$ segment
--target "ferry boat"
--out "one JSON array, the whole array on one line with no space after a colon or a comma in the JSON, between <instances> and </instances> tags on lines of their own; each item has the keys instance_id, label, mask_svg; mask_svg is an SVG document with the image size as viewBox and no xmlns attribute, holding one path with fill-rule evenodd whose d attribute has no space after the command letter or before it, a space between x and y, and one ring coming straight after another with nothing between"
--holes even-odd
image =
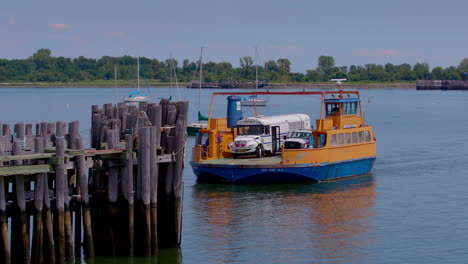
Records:
<instances>
[{"instance_id":1,"label":"ferry boat","mask_svg":"<svg viewBox=\"0 0 468 264\"><path fill-rule=\"evenodd\" d=\"M234 127L238 121L242 119L242 110L240 104L241 96L250 95L266 95L267 92L225 93L213 93L211 101L210 112L207 129L200 129L192 153L191 167L199 182L261 183L284 182L325 181L370 173L376 158L376 143L372 126L366 124L364 119L359 91L340 91L268 92L269 95L321 95L321 110L307 148L281 148L278 153L262 157L247 157L234 159L229 147L236 137ZM226 118L211 118L211 108L213 104L214 96L228 95L228 113ZM280 138L273 136L272 142L279 142ZM281 130L274 133L280 135Z\"/></svg>"}]
</instances>

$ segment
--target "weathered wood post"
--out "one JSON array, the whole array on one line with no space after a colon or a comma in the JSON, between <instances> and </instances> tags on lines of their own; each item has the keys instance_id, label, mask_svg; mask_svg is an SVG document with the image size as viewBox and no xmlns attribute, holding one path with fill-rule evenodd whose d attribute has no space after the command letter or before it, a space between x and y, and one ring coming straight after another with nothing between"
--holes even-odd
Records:
<instances>
[{"instance_id":1,"label":"weathered wood post","mask_svg":"<svg viewBox=\"0 0 468 264\"><path fill-rule=\"evenodd\" d=\"M183 115L179 115L179 119L177 122L175 136L175 170L174 175L173 184L175 199L175 217L174 221L176 233L174 238L176 239L175 244L179 245L181 243L182 221L183 197L184 185L182 180L183 170L184 157L185 145L185 136L187 123Z\"/></svg>"},{"instance_id":2,"label":"weathered wood post","mask_svg":"<svg viewBox=\"0 0 468 264\"><path fill-rule=\"evenodd\" d=\"M9 124L3 124L3 133L1 133L5 136L7 136L11 135L11 131L10 126Z\"/></svg>"},{"instance_id":3,"label":"weathered wood post","mask_svg":"<svg viewBox=\"0 0 468 264\"><path fill-rule=\"evenodd\" d=\"M163 165L161 172L165 176L159 178L158 211L158 216L159 242L166 247L171 247L179 245L181 240L181 219L183 200L183 185L182 176L185 145L185 134L187 122L188 102L180 102L175 105L171 104L166 105L166 111L167 115L166 120L167 122L166 127L176 127L165 132L162 138L162 144L168 153L173 153L176 161L169 163Z\"/></svg>"},{"instance_id":4,"label":"weathered wood post","mask_svg":"<svg viewBox=\"0 0 468 264\"><path fill-rule=\"evenodd\" d=\"M44 260L46 263L55 264L56 262L56 258L55 243L52 218L51 205L50 200L49 185L48 174L44 174L44 189L43 198L44 204L43 208L44 216L43 222L44 220ZM44 137L42 137L44 147L51 141ZM42 128L42 122L41 124L41 130Z\"/></svg>"},{"instance_id":5,"label":"weathered wood post","mask_svg":"<svg viewBox=\"0 0 468 264\"><path fill-rule=\"evenodd\" d=\"M81 255L81 221L82 217L81 206L75 207L74 216L74 222L73 220L74 226L74 256L79 258ZM73 121L68 124L68 133L66 136L67 142L70 149L77 150L77 143L78 143L75 139L80 136L79 127L79 121ZM67 178L70 179L75 179L75 189L74 187L75 194L81 197L80 178L76 176L78 175L77 170L69 171ZM69 205L67 206L67 201L64 205L69 208ZM70 224L70 230L71 228L71 222ZM77 161L74 162L77 164ZM68 212L70 211L68 208ZM66 213L67 215L67 208ZM70 196L70 194L67 195Z\"/></svg>"},{"instance_id":6,"label":"weathered wood post","mask_svg":"<svg viewBox=\"0 0 468 264\"><path fill-rule=\"evenodd\" d=\"M56 252L57 254L57 261L60 263L64 263L66 256L65 245L66 247L65 234L65 190L66 186L64 156L66 145L65 139L57 132L56 145L56 155L57 159L56 170L56 177L55 181L56 185L56 205L57 213L55 218L57 219L57 230L56 234L57 248Z\"/></svg>"},{"instance_id":7,"label":"weathered wood post","mask_svg":"<svg viewBox=\"0 0 468 264\"><path fill-rule=\"evenodd\" d=\"M133 163L133 138L131 134L125 134L126 152L126 165L123 169L122 176L122 191L124 199L127 201L128 205L128 252L129 256L134 256L134 193Z\"/></svg>"},{"instance_id":8,"label":"weathered wood post","mask_svg":"<svg viewBox=\"0 0 468 264\"><path fill-rule=\"evenodd\" d=\"M65 244L65 259L70 260L74 259L73 240L71 217L69 206L69 187L67 171L65 167L65 156L63 155L63 159L60 160L59 165L63 165L63 177L64 183L62 191L63 191L64 212L64 216ZM67 148L68 143L65 139L66 133L66 123L60 121L56 123L56 143L58 149L58 140L62 141L64 145L63 148L63 154Z\"/></svg>"},{"instance_id":9,"label":"weathered wood post","mask_svg":"<svg viewBox=\"0 0 468 264\"><path fill-rule=\"evenodd\" d=\"M29 228L27 218L26 209L25 192L24 175L15 175L15 183L16 205L18 210L16 220L12 221L12 233L18 234L12 238L12 263L30 263L29 238ZM21 140L17 138L13 140L13 155L22 155L21 146ZM16 166L23 165L23 161L21 160L14 161Z\"/></svg>"},{"instance_id":10,"label":"weathered wood post","mask_svg":"<svg viewBox=\"0 0 468 264\"><path fill-rule=\"evenodd\" d=\"M44 197L45 174L46 173L39 173L35 175L34 201L35 212L34 219L33 233L32 254L31 252L33 263L44 263L43 254L43 230L42 213ZM34 138L34 145L35 153L43 153L44 151L43 141L42 138ZM37 164L44 164L44 160L39 160Z\"/></svg>"},{"instance_id":11,"label":"weathered wood post","mask_svg":"<svg viewBox=\"0 0 468 264\"><path fill-rule=\"evenodd\" d=\"M0 176L0 263L11 264L10 257L10 249L9 245L8 226L6 210L6 204L5 181L4 176ZM3 156L6 150L6 139L4 136L0 136L0 155ZM3 162L0 162L0 167L3 167Z\"/></svg>"},{"instance_id":12,"label":"weathered wood post","mask_svg":"<svg viewBox=\"0 0 468 264\"><path fill-rule=\"evenodd\" d=\"M143 217L144 231L142 238L143 242L142 254L149 256L151 255L151 225L150 202L150 175L151 171L150 164L151 159L150 146L150 127L143 127L139 129L140 144L139 147L139 163L138 178L140 182L141 192L140 201L141 209Z\"/></svg>"},{"instance_id":13,"label":"weathered wood post","mask_svg":"<svg viewBox=\"0 0 468 264\"><path fill-rule=\"evenodd\" d=\"M107 187L108 201L110 221L108 225L110 236L109 246L111 250L113 255L116 255L118 247L119 241L118 226L118 212L119 212L117 204L118 194L118 182L119 170L114 164L113 160L108 160L108 176ZM107 141L109 149L113 149L120 148L119 135L120 131L116 129L112 129L107 131Z\"/></svg>"},{"instance_id":14,"label":"weathered wood post","mask_svg":"<svg viewBox=\"0 0 468 264\"><path fill-rule=\"evenodd\" d=\"M84 240L83 247L84 245L84 252L85 256L90 257L94 257L94 245L92 232L91 219L89 204L88 184L86 164L86 158L81 155L77 157L77 174L79 178L81 194L81 205L83 213ZM75 141L75 146L80 150L84 149L83 139L80 137L78 137L74 139Z\"/></svg>"},{"instance_id":15,"label":"weathered wood post","mask_svg":"<svg viewBox=\"0 0 468 264\"><path fill-rule=\"evenodd\" d=\"M151 217L151 254L156 256L158 249L157 234L157 188L158 174L159 170L157 153L156 144L157 138L156 134L161 132L158 131L155 126L151 126L150 129L150 201L151 205L150 209Z\"/></svg>"}]
</instances>

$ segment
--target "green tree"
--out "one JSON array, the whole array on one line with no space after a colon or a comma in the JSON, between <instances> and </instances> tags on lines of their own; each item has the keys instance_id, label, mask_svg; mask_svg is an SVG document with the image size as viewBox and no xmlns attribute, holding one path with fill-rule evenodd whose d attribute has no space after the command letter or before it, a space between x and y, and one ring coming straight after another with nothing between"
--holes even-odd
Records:
<instances>
[{"instance_id":1,"label":"green tree","mask_svg":"<svg viewBox=\"0 0 468 264\"><path fill-rule=\"evenodd\" d=\"M35 67L35 70L38 70L43 69L48 70L52 69L54 65L53 60L51 56L51 51L48 49L40 49L35 53L33 54L32 59L33 62Z\"/></svg>"},{"instance_id":2,"label":"green tree","mask_svg":"<svg viewBox=\"0 0 468 264\"><path fill-rule=\"evenodd\" d=\"M281 73L285 74L289 74L290 72L290 67L291 63L288 59L282 58L277 60L277 67Z\"/></svg>"},{"instance_id":3,"label":"green tree","mask_svg":"<svg viewBox=\"0 0 468 264\"><path fill-rule=\"evenodd\" d=\"M431 79L436 80L440 80L444 79L444 71L442 67L438 66L434 68L433 67L431 74Z\"/></svg>"},{"instance_id":4,"label":"green tree","mask_svg":"<svg viewBox=\"0 0 468 264\"><path fill-rule=\"evenodd\" d=\"M277 66L276 62L272 60L270 60L265 63L265 72L278 72L280 71Z\"/></svg>"},{"instance_id":5,"label":"green tree","mask_svg":"<svg viewBox=\"0 0 468 264\"><path fill-rule=\"evenodd\" d=\"M317 82L322 80L323 78L323 74L320 72L316 70L307 70L306 72L305 79L306 81L311 82Z\"/></svg>"},{"instance_id":6,"label":"green tree","mask_svg":"<svg viewBox=\"0 0 468 264\"><path fill-rule=\"evenodd\" d=\"M413 71L416 78L419 79L428 79L430 78L430 74L429 67L428 63L416 63L413 67Z\"/></svg>"},{"instance_id":7,"label":"green tree","mask_svg":"<svg viewBox=\"0 0 468 264\"><path fill-rule=\"evenodd\" d=\"M468 58L465 58L459 63L458 68L459 69L463 71L468 72Z\"/></svg>"},{"instance_id":8,"label":"green tree","mask_svg":"<svg viewBox=\"0 0 468 264\"><path fill-rule=\"evenodd\" d=\"M330 72L333 67L335 67L335 61L333 57L331 56L320 56L318 59L318 70L322 71L327 74L330 73Z\"/></svg>"},{"instance_id":9,"label":"green tree","mask_svg":"<svg viewBox=\"0 0 468 264\"><path fill-rule=\"evenodd\" d=\"M240 58L240 67L241 67L240 71L241 77L244 81L247 80L251 80L255 78L255 69L253 66L254 61L253 60L250 56L245 56Z\"/></svg>"}]
</instances>

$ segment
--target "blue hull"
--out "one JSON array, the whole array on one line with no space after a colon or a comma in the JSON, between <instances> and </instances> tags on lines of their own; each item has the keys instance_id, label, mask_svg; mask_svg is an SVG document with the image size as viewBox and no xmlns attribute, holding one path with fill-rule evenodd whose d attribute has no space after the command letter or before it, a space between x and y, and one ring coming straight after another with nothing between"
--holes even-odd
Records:
<instances>
[{"instance_id":1,"label":"blue hull","mask_svg":"<svg viewBox=\"0 0 468 264\"><path fill-rule=\"evenodd\" d=\"M233 165L227 165L211 164L191 162L192 167L198 181L203 182L219 182L242 183L262 183L289 182L324 181L359 175L370 173L376 158L375 156L360 159L343 161L334 163L314 164L288 165L277 165L273 167L259 166Z\"/></svg>"}]
</instances>

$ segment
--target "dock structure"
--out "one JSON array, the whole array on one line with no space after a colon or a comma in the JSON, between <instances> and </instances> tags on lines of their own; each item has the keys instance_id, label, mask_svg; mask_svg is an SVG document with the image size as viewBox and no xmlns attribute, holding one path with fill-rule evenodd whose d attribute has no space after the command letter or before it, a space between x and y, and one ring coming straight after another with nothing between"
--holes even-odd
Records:
<instances>
[{"instance_id":1,"label":"dock structure","mask_svg":"<svg viewBox=\"0 0 468 264\"><path fill-rule=\"evenodd\" d=\"M463 80L417 80L416 85L416 89L419 90L468 90L468 78L463 76Z\"/></svg>"},{"instance_id":2,"label":"dock structure","mask_svg":"<svg viewBox=\"0 0 468 264\"><path fill-rule=\"evenodd\" d=\"M160 104L142 103L138 106L119 104L105 104L101 109L96 105L92 105L91 136L91 148L85 148L77 120L68 124L63 122L32 124L17 123L12 130L9 124L1 124L0 139L0 263L61 263L85 256L128 256L139 255L148 256L157 255L159 247L177 247L181 241L181 231L183 191L182 171L184 159L188 106L188 102L171 102L163 99Z\"/></svg>"}]
</instances>

